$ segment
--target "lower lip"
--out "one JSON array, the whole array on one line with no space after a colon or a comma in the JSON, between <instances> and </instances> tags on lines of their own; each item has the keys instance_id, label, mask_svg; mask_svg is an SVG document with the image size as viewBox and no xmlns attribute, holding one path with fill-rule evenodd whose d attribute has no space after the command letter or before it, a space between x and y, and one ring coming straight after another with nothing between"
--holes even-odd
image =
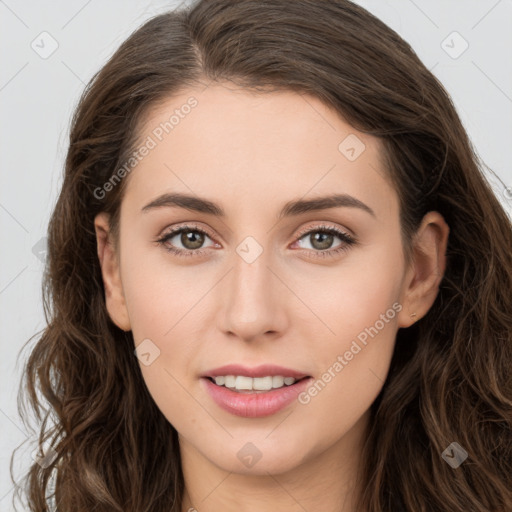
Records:
<instances>
[{"instance_id":1,"label":"lower lip","mask_svg":"<svg viewBox=\"0 0 512 512\"><path fill-rule=\"evenodd\" d=\"M259 393L239 393L222 386L217 385L209 379L204 377L200 379L203 381L207 391L218 406L228 412L237 416L253 418L269 416L276 413L292 403L302 391L304 391L313 379L312 377L307 378L297 382L292 385Z\"/></svg>"}]
</instances>

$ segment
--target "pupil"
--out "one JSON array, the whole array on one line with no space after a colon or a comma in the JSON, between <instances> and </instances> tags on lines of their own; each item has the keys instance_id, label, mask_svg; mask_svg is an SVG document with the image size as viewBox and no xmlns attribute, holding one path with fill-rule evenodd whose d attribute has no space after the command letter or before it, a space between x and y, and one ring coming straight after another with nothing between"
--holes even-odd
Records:
<instances>
[{"instance_id":1,"label":"pupil","mask_svg":"<svg viewBox=\"0 0 512 512\"><path fill-rule=\"evenodd\" d=\"M194 231L183 231L182 233L181 240L182 244L189 249L196 249L200 247L203 243L204 239L204 235L198 232Z\"/></svg>"},{"instance_id":2,"label":"pupil","mask_svg":"<svg viewBox=\"0 0 512 512\"><path fill-rule=\"evenodd\" d=\"M313 242L312 244L313 246L319 249L328 249L332 242L332 239L333 235L328 233L318 232L317 233L313 235L314 244ZM319 246L314 245L318 242L319 242ZM320 240L317 239L320 238Z\"/></svg>"}]
</instances>

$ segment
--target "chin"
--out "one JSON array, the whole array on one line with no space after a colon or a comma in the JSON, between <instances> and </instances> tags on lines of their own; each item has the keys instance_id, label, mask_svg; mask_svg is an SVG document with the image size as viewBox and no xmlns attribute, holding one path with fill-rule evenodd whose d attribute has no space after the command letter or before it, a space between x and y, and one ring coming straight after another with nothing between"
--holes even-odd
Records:
<instances>
[{"instance_id":1,"label":"chin","mask_svg":"<svg viewBox=\"0 0 512 512\"><path fill-rule=\"evenodd\" d=\"M302 451L299 452L298 448L302 443L292 443L293 446L287 451L282 445L280 450L265 446L264 442L252 442L248 440L242 443L238 443L235 450L222 450L222 453L214 456L211 461L220 468L226 471L243 475L266 476L269 474L276 475L288 472L296 468L301 464L305 457ZM226 460L226 453L233 454Z\"/></svg>"}]
</instances>

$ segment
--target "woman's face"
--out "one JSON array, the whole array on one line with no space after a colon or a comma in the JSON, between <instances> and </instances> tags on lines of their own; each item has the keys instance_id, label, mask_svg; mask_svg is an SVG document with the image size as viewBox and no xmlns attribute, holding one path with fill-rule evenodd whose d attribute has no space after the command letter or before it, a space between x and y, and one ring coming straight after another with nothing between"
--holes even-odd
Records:
<instances>
[{"instance_id":1,"label":"woman's face","mask_svg":"<svg viewBox=\"0 0 512 512\"><path fill-rule=\"evenodd\" d=\"M347 456L362 437L372 403L379 393L387 374L398 328L411 325L410 312L422 316L434 300L435 292L409 303L419 279L414 268L406 268L401 244L398 196L386 178L378 139L356 131L317 98L288 91L256 95L225 83L190 89L160 105L145 121L138 164L123 178L128 180L121 208L119 266L103 264L109 313L118 326L132 330L143 378L157 406L176 429L190 458L236 473L275 474L311 463L324 453ZM217 386L204 376L229 363L253 369L262 365L276 365L311 378L285 389L249 394ZM238 379L238 384L280 385L284 370L265 368L263 380ZM244 375L244 370L220 370L220 375ZM186 225L192 232L174 234L157 241ZM188 196L174 203L166 194ZM278 402L293 391L292 400ZM427 242L434 239L425 228Z\"/></svg>"}]
</instances>

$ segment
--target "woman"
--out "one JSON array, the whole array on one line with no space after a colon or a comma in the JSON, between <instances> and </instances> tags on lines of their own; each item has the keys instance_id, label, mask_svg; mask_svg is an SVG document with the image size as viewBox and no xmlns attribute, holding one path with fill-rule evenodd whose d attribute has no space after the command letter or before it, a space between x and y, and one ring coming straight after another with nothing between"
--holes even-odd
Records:
<instances>
[{"instance_id":1,"label":"woman","mask_svg":"<svg viewBox=\"0 0 512 512\"><path fill-rule=\"evenodd\" d=\"M512 511L512 384L509 371L512 363L512 231L510 221L490 188L448 94L405 42L374 16L348 1L202 0L188 9L155 16L128 38L86 88L73 119L64 183L49 226L48 266L45 285L48 326L28 359L25 382L31 406L39 410L39 387L57 421L46 434L55 458L32 466L27 483L31 510L45 511L45 491L56 511L136 511L301 510L386 512L407 511Z\"/></svg>"}]
</instances>

